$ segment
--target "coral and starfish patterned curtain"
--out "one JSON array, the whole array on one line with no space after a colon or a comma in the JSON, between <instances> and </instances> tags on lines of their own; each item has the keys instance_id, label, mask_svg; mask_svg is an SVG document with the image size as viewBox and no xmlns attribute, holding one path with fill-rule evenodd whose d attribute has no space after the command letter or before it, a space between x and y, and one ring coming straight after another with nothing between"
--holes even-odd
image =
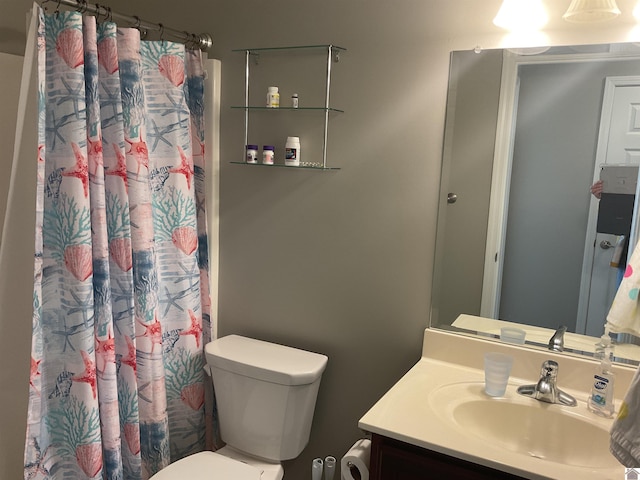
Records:
<instances>
[{"instance_id":1,"label":"coral and starfish patterned curtain","mask_svg":"<svg viewBox=\"0 0 640 480\"><path fill-rule=\"evenodd\" d=\"M97 25L95 19L72 12L40 13L38 40L39 90L39 147L37 153L37 209L33 331L28 422L25 450L25 478L68 479L100 478L125 480L147 478L175 460L206 448L204 346L211 338L210 329L204 171L204 76L200 51L186 51L183 45L166 41L142 42L136 29L119 29L111 22Z\"/></svg>"}]
</instances>

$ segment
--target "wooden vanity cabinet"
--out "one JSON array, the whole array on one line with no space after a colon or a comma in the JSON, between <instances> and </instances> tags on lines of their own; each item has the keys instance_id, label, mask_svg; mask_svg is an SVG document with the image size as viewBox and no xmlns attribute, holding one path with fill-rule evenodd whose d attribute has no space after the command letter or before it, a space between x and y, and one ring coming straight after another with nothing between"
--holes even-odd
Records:
<instances>
[{"instance_id":1,"label":"wooden vanity cabinet","mask_svg":"<svg viewBox=\"0 0 640 480\"><path fill-rule=\"evenodd\" d=\"M523 479L521 477L452 457L399 441L373 433L370 463L370 480L442 480L446 479L457 480L512 480Z\"/></svg>"}]
</instances>

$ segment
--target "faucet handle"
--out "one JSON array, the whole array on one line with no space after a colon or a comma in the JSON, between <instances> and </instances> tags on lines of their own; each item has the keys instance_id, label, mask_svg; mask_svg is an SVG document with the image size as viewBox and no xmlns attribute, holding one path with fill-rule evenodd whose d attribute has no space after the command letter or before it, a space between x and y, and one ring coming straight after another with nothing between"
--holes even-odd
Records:
<instances>
[{"instance_id":1,"label":"faucet handle","mask_svg":"<svg viewBox=\"0 0 640 480\"><path fill-rule=\"evenodd\" d=\"M556 378L558 373L559 365L556 361L548 360L542 363L541 372L540 374L541 378Z\"/></svg>"},{"instance_id":2,"label":"faucet handle","mask_svg":"<svg viewBox=\"0 0 640 480\"><path fill-rule=\"evenodd\" d=\"M559 366L557 362L552 360L547 360L542 363L540 378L536 384L528 385L523 385L517 388L517 393L534 398L537 400L553 404L557 403L569 406L577 406L577 401L572 396L562 391L556 386L556 382Z\"/></svg>"},{"instance_id":3,"label":"faucet handle","mask_svg":"<svg viewBox=\"0 0 640 480\"><path fill-rule=\"evenodd\" d=\"M548 346L549 350L557 351L562 352L564 348L564 335L567 330L567 326L559 326L549 341Z\"/></svg>"}]
</instances>

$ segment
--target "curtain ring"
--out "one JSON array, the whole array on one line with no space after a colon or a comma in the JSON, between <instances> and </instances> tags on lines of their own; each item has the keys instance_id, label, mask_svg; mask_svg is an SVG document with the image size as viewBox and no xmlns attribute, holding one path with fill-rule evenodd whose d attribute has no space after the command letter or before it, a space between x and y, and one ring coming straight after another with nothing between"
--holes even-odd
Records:
<instances>
[{"instance_id":1,"label":"curtain ring","mask_svg":"<svg viewBox=\"0 0 640 480\"><path fill-rule=\"evenodd\" d=\"M145 40L148 33L148 31L141 26L141 19L137 16L133 16L134 20L135 18L135 23L133 24L133 28L137 29L139 31L141 40Z\"/></svg>"},{"instance_id":2,"label":"curtain ring","mask_svg":"<svg viewBox=\"0 0 640 480\"><path fill-rule=\"evenodd\" d=\"M100 4L96 3L95 5L95 9L96 23L100 23L100 11L101 7Z\"/></svg>"},{"instance_id":3,"label":"curtain ring","mask_svg":"<svg viewBox=\"0 0 640 480\"><path fill-rule=\"evenodd\" d=\"M112 10L111 7L105 7L106 9L106 15L105 20L109 22L113 22Z\"/></svg>"},{"instance_id":4,"label":"curtain ring","mask_svg":"<svg viewBox=\"0 0 640 480\"><path fill-rule=\"evenodd\" d=\"M195 35L190 33L186 31L183 31L186 37L185 44L185 48L188 50L193 50L195 45Z\"/></svg>"},{"instance_id":5,"label":"curtain ring","mask_svg":"<svg viewBox=\"0 0 640 480\"><path fill-rule=\"evenodd\" d=\"M164 43L164 27L162 23L159 23L160 34L159 36L160 40Z\"/></svg>"},{"instance_id":6,"label":"curtain ring","mask_svg":"<svg viewBox=\"0 0 640 480\"><path fill-rule=\"evenodd\" d=\"M54 13L54 14L56 17L59 16L60 10L61 0L57 0L57 4L56 9Z\"/></svg>"},{"instance_id":7,"label":"curtain ring","mask_svg":"<svg viewBox=\"0 0 640 480\"><path fill-rule=\"evenodd\" d=\"M76 11L83 15L85 14L88 8L86 0L76 0L78 4Z\"/></svg>"}]
</instances>

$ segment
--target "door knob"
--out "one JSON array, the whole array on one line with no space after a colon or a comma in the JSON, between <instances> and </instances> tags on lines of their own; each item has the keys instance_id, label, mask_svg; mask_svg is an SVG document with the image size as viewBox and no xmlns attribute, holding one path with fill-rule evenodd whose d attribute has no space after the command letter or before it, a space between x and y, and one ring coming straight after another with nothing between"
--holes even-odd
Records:
<instances>
[{"instance_id":1,"label":"door knob","mask_svg":"<svg viewBox=\"0 0 640 480\"><path fill-rule=\"evenodd\" d=\"M452 204L456 202L458 197L457 198L457 194L449 192L447 196L447 202L448 204Z\"/></svg>"},{"instance_id":2,"label":"door knob","mask_svg":"<svg viewBox=\"0 0 640 480\"><path fill-rule=\"evenodd\" d=\"M605 250L609 249L614 247L615 246L608 241L608 240L604 240L600 242L600 247Z\"/></svg>"}]
</instances>

